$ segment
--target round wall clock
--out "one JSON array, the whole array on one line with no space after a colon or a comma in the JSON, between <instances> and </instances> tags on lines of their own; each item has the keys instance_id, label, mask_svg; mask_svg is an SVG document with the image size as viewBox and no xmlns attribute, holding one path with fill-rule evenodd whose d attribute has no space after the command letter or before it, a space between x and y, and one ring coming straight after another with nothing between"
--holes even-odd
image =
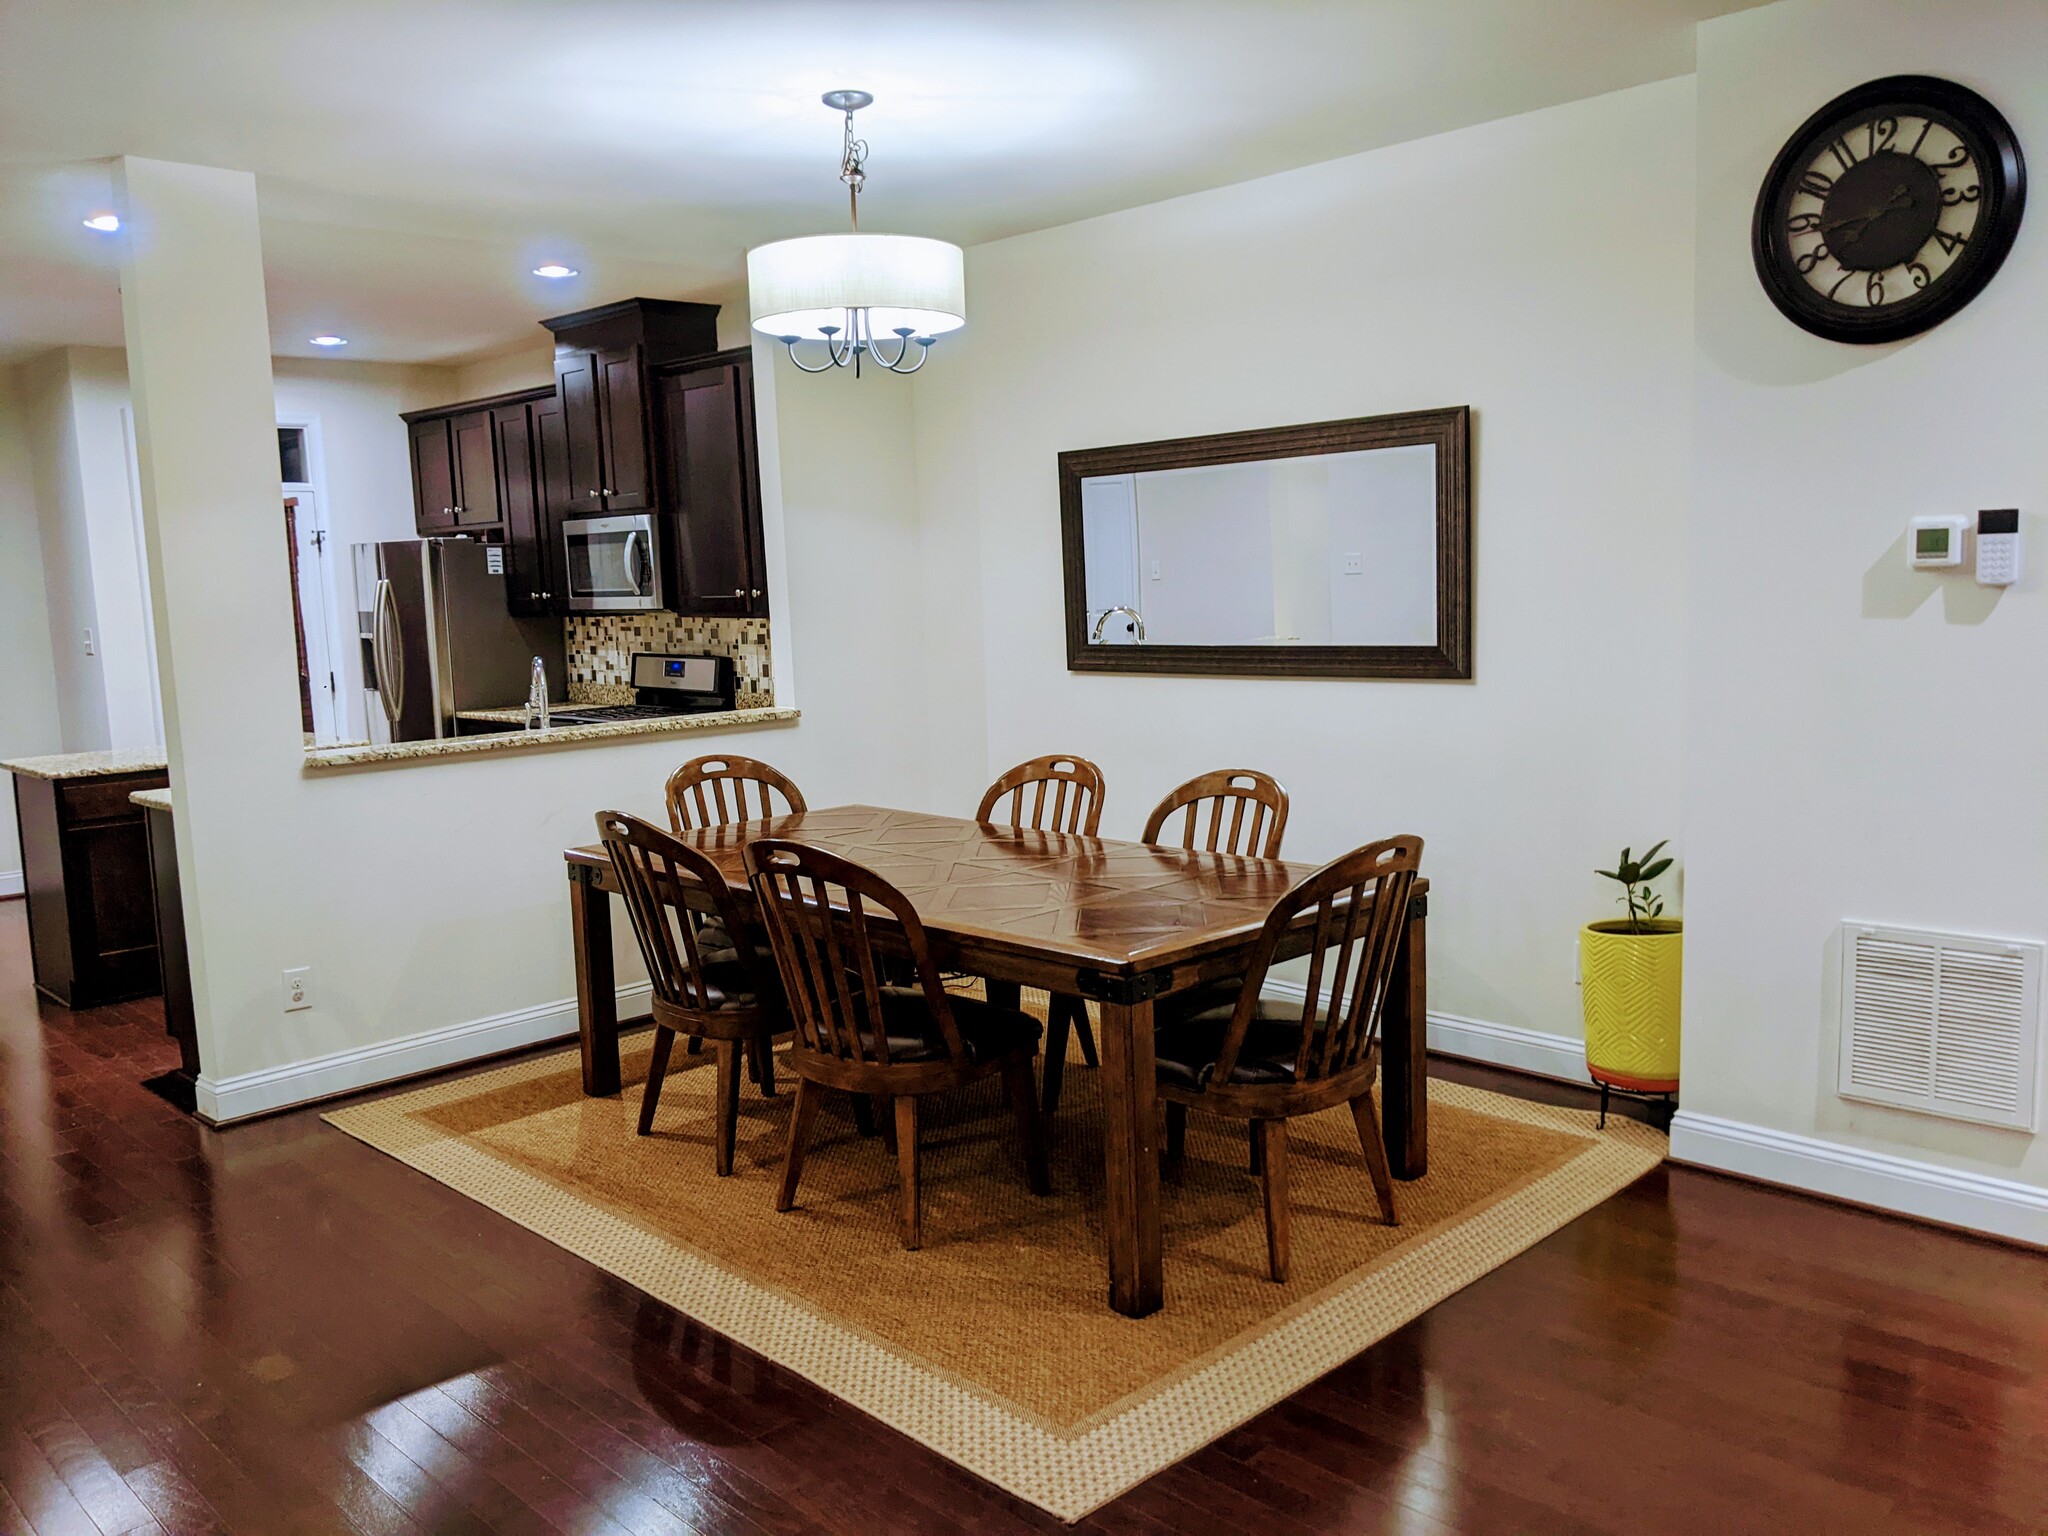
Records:
<instances>
[{"instance_id":1,"label":"round wall clock","mask_svg":"<svg viewBox=\"0 0 2048 1536\"><path fill-rule=\"evenodd\" d=\"M2020 147L2006 119L1986 99L1958 84L1926 76L1894 76L1870 82L1829 102L1804 123L1778 154L1758 194L1751 241L1758 276L1785 316L1813 333L1843 342L1878 343L1910 336L1946 320L1971 300L1993 277L2013 243L2025 203L2025 170Z\"/></svg>"}]
</instances>

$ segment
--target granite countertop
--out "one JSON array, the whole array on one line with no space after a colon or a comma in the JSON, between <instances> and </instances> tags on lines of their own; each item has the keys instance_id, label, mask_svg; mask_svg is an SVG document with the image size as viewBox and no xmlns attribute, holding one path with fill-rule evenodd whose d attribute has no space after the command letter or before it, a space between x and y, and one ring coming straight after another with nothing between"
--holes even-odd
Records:
<instances>
[{"instance_id":1,"label":"granite countertop","mask_svg":"<svg viewBox=\"0 0 2048 1536\"><path fill-rule=\"evenodd\" d=\"M315 771L468 755L538 750L607 741L618 738L744 728L793 722L800 718L797 709L766 707L589 725L554 727L544 731L507 731L427 741L383 745L363 744L311 749L305 753L305 769ZM519 711L476 711L466 717L481 719L519 719Z\"/></svg>"},{"instance_id":2,"label":"granite countertop","mask_svg":"<svg viewBox=\"0 0 2048 1536\"><path fill-rule=\"evenodd\" d=\"M166 789L136 791L128 797L130 802L146 809L158 809L168 812L173 810L170 791Z\"/></svg>"},{"instance_id":3,"label":"granite countertop","mask_svg":"<svg viewBox=\"0 0 2048 1536\"><path fill-rule=\"evenodd\" d=\"M101 777L166 770L168 761L163 747L49 755L0 761L0 769L26 777L55 780Z\"/></svg>"},{"instance_id":4,"label":"granite countertop","mask_svg":"<svg viewBox=\"0 0 2048 1536\"><path fill-rule=\"evenodd\" d=\"M458 711L456 716L457 720L525 725L525 707L521 705L502 708L477 709ZM550 712L586 710L602 706L569 702L555 702L550 704Z\"/></svg>"}]
</instances>

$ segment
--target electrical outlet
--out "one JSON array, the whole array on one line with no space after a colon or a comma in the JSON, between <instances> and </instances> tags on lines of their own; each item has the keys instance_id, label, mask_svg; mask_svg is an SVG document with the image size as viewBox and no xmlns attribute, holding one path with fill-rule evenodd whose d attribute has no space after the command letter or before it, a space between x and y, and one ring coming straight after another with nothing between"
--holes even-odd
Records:
<instances>
[{"instance_id":1,"label":"electrical outlet","mask_svg":"<svg viewBox=\"0 0 2048 1536\"><path fill-rule=\"evenodd\" d=\"M1162 571L1161 560L1154 559L1149 562L1149 580L1158 581L1162 579Z\"/></svg>"},{"instance_id":2,"label":"electrical outlet","mask_svg":"<svg viewBox=\"0 0 2048 1536\"><path fill-rule=\"evenodd\" d=\"M284 1012L289 1012L309 1009L313 1006L312 993L312 967L300 967L283 971Z\"/></svg>"},{"instance_id":3,"label":"electrical outlet","mask_svg":"<svg viewBox=\"0 0 2048 1536\"><path fill-rule=\"evenodd\" d=\"M84 654L89 657L96 655L94 637L91 628L87 627L83 631L83 642Z\"/></svg>"},{"instance_id":4,"label":"electrical outlet","mask_svg":"<svg viewBox=\"0 0 2048 1536\"><path fill-rule=\"evenodd\" d=\"M1348 552L1342 556L1342 573L1348 575L1362 575L1362 554L1358 552Z\"/></svg>"}]
</instances>

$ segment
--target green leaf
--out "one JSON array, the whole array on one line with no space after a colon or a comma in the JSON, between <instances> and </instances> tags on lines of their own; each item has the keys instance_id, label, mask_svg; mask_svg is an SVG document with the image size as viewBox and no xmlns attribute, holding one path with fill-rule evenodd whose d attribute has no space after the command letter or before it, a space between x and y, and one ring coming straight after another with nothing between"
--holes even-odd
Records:
<instances>
[{"instance_id":1,"label":"green leaf","mask_svg":"<svg viewBox=\"0 0 2048 1536\"><path fill-rule=\"evenodd\" d=\"M1646 881L1653 880L1670 868L1673 860L1667 857L1648 866L1642 871L1641 878Z\"/></svg>"},{"instance_id":2,"label":"green leaf","mask_svg":"<svg viewBox=\"0 0 2048 1536\"><path fill-rule=\"evenodd\" d=\"M1668 839L1660 841L1642 855L1642 861L1647 862L1655 858L1658 853L1667 845Z\"/></svg>"}]
</instances>

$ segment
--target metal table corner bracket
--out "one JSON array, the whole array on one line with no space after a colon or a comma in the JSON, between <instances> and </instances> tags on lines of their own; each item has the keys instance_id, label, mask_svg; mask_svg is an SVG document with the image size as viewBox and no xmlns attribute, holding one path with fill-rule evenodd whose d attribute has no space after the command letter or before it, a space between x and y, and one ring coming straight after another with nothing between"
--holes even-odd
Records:
<instances>
[{"instance_id":1,"label":"metal table corner bracket","mask_svg":"<svg viewBox=\"0 0 2048 1536\"><path fill-rule=\"evenodd\" d=\"M1131 975L1113 975L1091 970L1081 970L1076 977L1076 986L1082 995L1103 1002L1126 1006L1153 999L1168 990L1172 974L1171 970L1157 970L1141 972Z\"/></svg>"},{"instance_id":2,"label":"metal table corner bracket","mask_svg":"<svg viewBox=\"0 0 2048 1536\"><path fill-rule=\"evenodd\" d=\"M575 862L567 862L567 879L572 883L592 885L597 884L601 877L601 871L598 866Z\"/></svg>"},{"instance_id":3,"label":"metal table corner bracket","mask_svg":"<svg viewBox=\"0 0 2048 1536\"><path fill-rule=\"evenodd\" d=\"M1428 898L1426 894L1415 894L1410 897L1408 905L1408 917L1412 920L1426 917L1428 912Z\"/></svg>"}]
</instances>

